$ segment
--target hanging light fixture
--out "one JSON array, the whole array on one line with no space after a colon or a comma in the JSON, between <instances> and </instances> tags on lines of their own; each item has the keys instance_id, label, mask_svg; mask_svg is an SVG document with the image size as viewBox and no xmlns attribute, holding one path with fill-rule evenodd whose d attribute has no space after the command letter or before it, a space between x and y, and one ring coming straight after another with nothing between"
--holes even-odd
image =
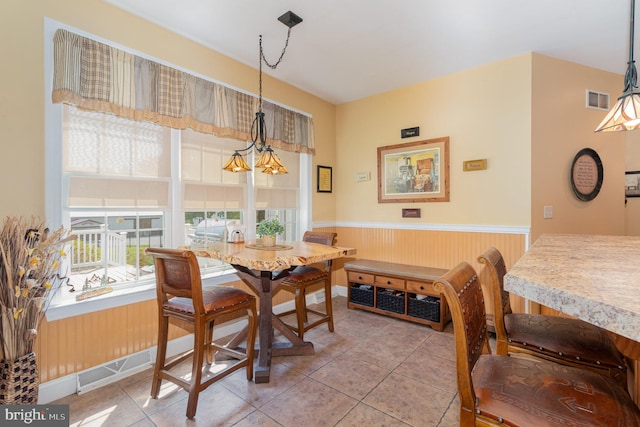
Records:
<instances>
[{"instance_id":1,"label":"hanging light fixture","mask_svg":"<svg viewBox=\"0 0 640 427\"><path fill-rule=\"evenodd\" d=\"M250 152L253 148L260 156L254 167L261 168L263 173L272 174L284 174L289 172L287 170L271 147L267 142L266 127L263 110L262 83L262 65L263 61L270 68L275 69L283 59L289 41L291 30L294 26L302 22L302 18L296 15L293 12L289 11L279 17L278 20L288 27L287 38L284 47L278 60L274 64L270 64L265 57L262 45L262 35L259 36L259 109L252 124L251 131L251 138L252 142L246 149L236 150L224 166L223 169L231 172L246 172L251 171L251 168L245 160L240 152Z\"/></svg>"},{"instance_id":2,"label":"hanging light fixture","mask_svg":"<svg viewBox=\"0 0 640 427\"><path fill-rule=\"evenodd\" d=\"M628 65L625 76L625 81L624 92L618 99L615 105L608 113L600 124L595 130L595 132L608 131L620 131L633 130L640 127L640 93L637 86L637 72L634 59L634 28L635 0L631 0L630 28L629 57Z\"/></svg>"}]
</instances>

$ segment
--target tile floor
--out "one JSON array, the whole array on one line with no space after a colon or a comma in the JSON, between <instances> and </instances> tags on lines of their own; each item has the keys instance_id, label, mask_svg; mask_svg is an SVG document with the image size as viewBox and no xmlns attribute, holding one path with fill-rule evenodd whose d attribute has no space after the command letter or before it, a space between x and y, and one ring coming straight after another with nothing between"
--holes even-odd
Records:
<instances>
[{"instance_id":1,"label":"tile floor","mask_svg":"<svg viewBox=\"0 0 640 427\"><path fill-rule=\"evenodd\" d=\"M459 425L459 403L457 398L453 330L450 322L442 333L428 327L359 310L347 310L345 296L333 299L335 332L329 333L325 324L307 332L304 339L314 343L316 355L273 358L270 384L247 382L243 369L216 383L200 394L196 416L192 421L185 418L187 392L168 382L164 381L160 398L156 400L150 398L151 369L82 395L69 396L52 403L70 405L70 425L75 427L162 426L283 426L287 427L354 426L388 426L451 427Z\"/></svg>"}]
</instances>

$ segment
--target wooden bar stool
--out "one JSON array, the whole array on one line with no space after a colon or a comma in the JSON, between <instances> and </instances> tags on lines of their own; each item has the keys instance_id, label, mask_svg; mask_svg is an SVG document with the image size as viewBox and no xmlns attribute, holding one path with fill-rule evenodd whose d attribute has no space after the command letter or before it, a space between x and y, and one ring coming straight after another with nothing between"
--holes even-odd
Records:
<instances>
[{"instance_id":1,"label":"wooden bar stool","mask_svg":"<svg viewBox=\"0 0 640 427\"><path fill-rule=\"evenodd\" d=\"M640 412L624 387L612 379L589 370L559 364L540 358L523 358L493 355L489 346L485 307L482 289L475 271L468 263L463 262L434 282L434 288L443 294L451 311L455 338L457 379L460 402L460 426L516 426L527 427L587 426L602 427L640 426Z\"/></svg>"},{"instance_id":2,"label":"wooden bar stool","mask_svg":"<svg viewBox=\"0 0 640 427\"><path fill-rule=\"evenodd\" d=\"M166 379L184 388L189 394L186 412L186 417L190 419L195 416L199 393L216 381L245 366L247 380L253 379L253 357L257 322L256 299L253 295L232 287L222 286L202 287L200 269L194 252L160 248L149 248L145 251L154 257L159 321L157 354L152 383L151 397L157 399L162 380ZM240 311L245 312L248 318L247 341L246 352L213 343L213 333L214 321L221 316ZM194 329L194 349L169 362L165 361L169 326L169 318L179 319L192 325ZM203 381L203 368L207 368L214 363L215 352L238 360ZM193 358L191 377L188 381L169 371L189 357Z\"/></svg>"},{"instance_id":3,"label":"wooden bar stool","mask_svg":"<svg viewBox=\"0 0 640 427\"><path fill-rule=\"evenodd\" d=\"M588 369L610 377L627 387L627 370L624 357L618 350L612 337L603 329L578 319L544 315L517 313L511 313L509 293L504 291L504 277L506 273L505 263L501 253L495 248L491 247L477 259L485 265L489 273L489 289L491 289L495 312L496 353L500 355L521 354L543 358L558 363Z\"/></svg>"},{"instance_id":4,"label":"wooden bar stool","mask_svg":"<svg viewBox=\"0 0 640 427\"><path fill-rule=\"evenodd\" d=\"M300 266L291 271L290 275L280 284L280 288L295 294L295 309L278 314L278 317L284 317L296 312L296 326L287 324L287 326L299 335L300 339L304 339L304 332L323 323L327 323L329 331L334 332L331 293L332 284L331 275L332 260L328 260L311 266ZM306 289L319 283L324 283L325 297L325 313L308 308L306 304ZM306 231L303 236L303 242L316 243L331 246L335 244L337 233L329 232L320 232ZM316 319L308 323L308 313L315 315Z\"/></svg>"}]
</instances>

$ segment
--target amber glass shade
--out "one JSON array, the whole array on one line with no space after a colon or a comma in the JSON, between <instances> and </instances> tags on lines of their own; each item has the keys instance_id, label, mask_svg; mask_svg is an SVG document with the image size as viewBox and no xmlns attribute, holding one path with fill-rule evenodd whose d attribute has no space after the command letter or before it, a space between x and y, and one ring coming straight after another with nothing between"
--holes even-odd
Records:
<instances>
[{"instance_id":1,"label":"amber glass shade","mask_svg":"<svg viewBox=\"0 0 640 427\"><path fill-rule=\"evenodd\" d=\"M256 168L262 168L264 173L271 174L277 174L288 173L287 169L284 166L278 157L273 151L271 147L267 147L260 157L255 165Z\"/></svg>"},{"instance_id":2,"label":"amber glass shade","mask_svg":"<svg viewBox=\"0 0 640 427\"><path fill-rule=\"evenodd\" d=\"M241 155L236 151L223 167L224 170L236 173L239 172L246 172L251 171L250 167Z\"/></svg>"},{"instance_id":3,"label":"amber glass shade","mask_svg":"<svg viewBox=\"0 0 640 427\"><path fill-rule=\"evenodd\" d=\"M624 131L637 129L640 125L640 94L636 93L631 93L620 97L613 108L608 113L600 124L595 130L595 132L608 131Z\"/></svg>"},{"instance_id":4,"label":"amber glass shade","mask_svg":"<svg viewBox=\"0 0 640 427\"><path fill-rule=\"evenodd\" d=\"M281 167L269 167L265 168L262 172L268 174L274 175L279 174L284 174L288 173L288 170L283 166L279 166Z\"/></svg>"}]
</instances>

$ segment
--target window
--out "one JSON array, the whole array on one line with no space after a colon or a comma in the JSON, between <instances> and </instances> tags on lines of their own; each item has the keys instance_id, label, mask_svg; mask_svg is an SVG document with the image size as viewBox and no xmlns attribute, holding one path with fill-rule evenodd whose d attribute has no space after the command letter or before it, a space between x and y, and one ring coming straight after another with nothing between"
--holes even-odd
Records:
<instances>
[{"instance_id":1,"label":"window","mask_svg":"<svg viewBox=\"0 0 640 427\"><path fill-rule=\"evenodd\" d=\"M151 123L131 121L108 114L81 110L65 104L62 108L61 186L63 223L77 236L69 255L70 283L77 293L106 284L115 291L140 285L151 285L154 279L153 259L145 254L146 247L175 247L190 243L195 239L214 241L224 239L226 224L235 223L247 225L247 238L254 238L256 225L261 219L278 216L286 226L286 239L297 239L299 223L300 154L278 151L290 174L275 176L260 174L234 174L222 170L222 166L235 150L246 148L246 142L222 138L189 130L174 130ZM231 267L215 260L201 259L203 274L220 274L233 271ZM71 300L75 297L70 287L61 297ZM247 215L251 206L256 215Z\"/></svg>"},{"instance_id":2,"label":"window","mask_svg":"<svg viewBox=\"0 0 640 427\"><path fill-rule=\"evenodd\" d=\"M285 240L298 240L299 205L300 171L300 164L297 153L285 152L279 152L278 156L289 170L287 175L278 175L256 174L255 181L255 198L256 224L263 220L278 217L285 229L283 234Z\"/></svg>"},{"instance_id":3,"label":"window","mask_svg":"<svg viewBox=\"0 0 640 427\"><path fill-rule=\"evenodd\" d=\"M256 221L265 216L277 215L288 223L286 239L296 239L300 229L308 229L311 206L311 155L276 151L292 173L276 178L263 178L260 173L234 174L222 171L222 166L235 149L245 149L247 142L206 135L190 130L177 130L151 123L126 120L112 115L82 110L52 102L53 80L48 78L45 82L46 219L51 226L64 225L78 235L72 253L68 258L75 292L69 292L70 287L58 293L46 316L53 320L155 298L153 266L143 249L151 245L175 247L189 243L199 225L214 221L216 226L235 220L245 225L247 240L255 237ZM45 18L44 28L45 76L54 76L53 41L57 30L65 29L108 45L112 43ZM202 258L203 279L210 283L222 283L236 279L230 266ZM105 283L114 290L108 298L90 299L75 305L76 297L85 285L94 286ZM265 204L257 202L257 189L298 195L297 206L290 205L291 200L274 196ZM116 48L140 58L176 68L121 46ZM247 97L221 83L214 83L240 98ZM218 226L211 237L222 238ZM283 106L277 106L281 112L290 110ZM312 124L304 122L303 131ZM255 161L250 154L247 162Z\"/></svg>"}]
</instances>

